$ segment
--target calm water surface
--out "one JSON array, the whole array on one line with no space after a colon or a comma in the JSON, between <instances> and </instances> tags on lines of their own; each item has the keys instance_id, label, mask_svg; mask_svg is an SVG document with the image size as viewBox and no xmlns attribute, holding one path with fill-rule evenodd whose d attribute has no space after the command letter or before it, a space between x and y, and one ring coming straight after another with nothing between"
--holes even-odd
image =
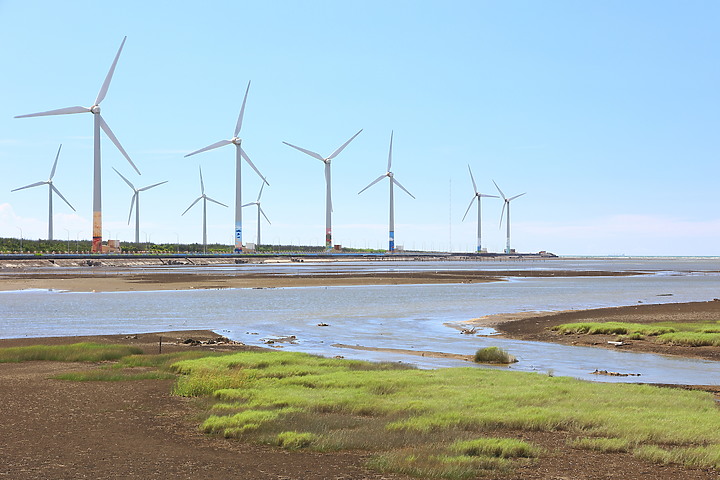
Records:
<instances>
[{"instance_id":1,"label":"calm water surface","mask_svg":"<svg viewBox=\"0 0 720 480\"><path fill-rule=\"evenodd\" d=\"M209 329L248 344L264 345L264 340L293 335L297 338L294 344L282 343L284 349L373 360L402 361L429 368L470 365L461 361L345 349L332 346L340 344L471 354L484 346L502 346L521 360L509 368L604 381L638 381L654 383L720 384L720 362L689 360L654 355L463 335L444 324L499 313L565 310L648 303L702 301L720 297L720 260L716 259L564 259L515 262L350 262L338 264L247 265L194 268L194 272L269 271L288 274L335 271L488 270L529 270L540 269L571 270L644 271L651 274L624 277L523 278L483 284L288 288L94 293L28 291L0 293L0 334L2 338L129 333L187 329ZM642 374L638 377L599 377L588 374L596 369Z\"/></svg>"}]
</instances>

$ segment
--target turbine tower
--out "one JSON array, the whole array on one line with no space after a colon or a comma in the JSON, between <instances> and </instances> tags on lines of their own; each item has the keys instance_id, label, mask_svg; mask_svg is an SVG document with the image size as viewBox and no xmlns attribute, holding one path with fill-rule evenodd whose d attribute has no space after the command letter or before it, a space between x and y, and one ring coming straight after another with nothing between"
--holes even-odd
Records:
<instances>
[{"instance_id":1,"label":"turbine tower","mask_svg":"<svg viewBox=\"0 0 720 480\"><path fill-rule=\"evenodd\" d=\"M160 182L149 186L143 187L138 189L125 177L116 169L113 166L113 169L125 182L133 191L134 193L131 199L131 206L128 221L128 225L132 216L133 208L135 209L135 243L140 244L139 235L140 231L139 222L139 213L140 209L139 198L139 193L163 184L168 182L166 181Z\"/></svg>"},{"instance_id":2,"label":"turbine tower","mask_svg":"<svg viewBox=\"0 0 720 480\"><path fill-rule=\"evenodd\" d=\"M323 157L317 153L291 144L287 142L282 142L287 145L300 151L321 161L325 164L326 196L326 234L325 238L326 248L328 251L332 249L332 222L331 218L332 214L331 185L331 161L354 139L362 132L362 129L327 157Z\"/></svg>"},{"instance_id":3,"label":"turbine tower","mask_svg":"<svg viewBox=\"0 0 720 480\"><path fill-rule=\"evenodd\" d=\"M265 183L263 183L256 201L248 203L242 206L243 208L248 206L255 205L257 206L257 240L256 244L258 247L261 243L261 214L266 220L270 225L271 223L265 213L261 207L260 200Z\"/></svg>"},{"instance_id":4,"label":"turbine tower","mask_svg":"<svg viewBox=\"0 0 720 480\"><path fill-rule=\"evenodd\" d=\"M226 207L228 206L211 198L206 195L205 192L204 185L201 168L199 169L200 173L201 195L185 210L181 216L184 216L198 201L203 200L203 253L206 253L207 243L206 211L207 201L210 201L217 204Z\"/></svg>"},{"instance_id":5,"label":"turbine tower","mask_svg":"<svg viewBox=\"0 0 720 480\"><path fill-rule=\"evenodd\" d=\"M486 194L479 193L475 182L473 176L470 166L468 164L468 168L470 175L473 187L474 194L462 220L463 222L473 204L474 201L477 200L478 213L477 224L477 248L476 252L480 254L482 250L481 235L481 198L485 197L494 198L498 198L498 196Z\"/></svg>"},{"instance_id":6,"label":"turbine tower","mask_svg":"<svg viewBox=\"0 0 720 480\"><path fill-rule=\"evenodd\" d=\"M235 241L234 253L242 253L242 226L241 171L242 159L244 158L247 162L260 177L265 184L269 184L265 178L256 167L241 147L242 140L238 136L241 129L246 102L250 86L250 81L248 84L242 105L236 125L233 138L228 140L222 140L203 148L185 155L187 157L233 143L236 147L236 185L235 208L235 229L234 233Z\"/></svg>"},{"instance_id":7,"label":"turbine tower","mask_svg":"<svg viewBox=\"0 0 720 480\"><path fill-rule=\"evenodd\" d=\"M507 210L506 225L507 229L506 248L505 253L511 253L510 242L510 202L515 199L525 194L527 192L508 198L506 198L504 194L493 180L493 182L495 185L504 201L503 207L501 212L500 225L502 225L503 215L507 206Z\"/></svg>"},{"instance_id":8,"label":"turbine tower","mask_svg":"<svg viewBox=\"0 0 720 480\"><path fill-rule=\"evenodd\" d=\"M389 186L390 190L389 197L389 252L391 253L395 251L394 235L395 231L394 224L394 196L393 185L396 185L404 191L414 199L415 197L397 181L391 169L392 159L393 131L391 133L390 146L389 150L387 170L385 174L381 175L358 193L359 195L373 185L387 177L389 180Z\"/></svg>"},{"instance_id":9,"label":"turbine tower","mask_svg":"<svg viewBox=\"0 0 720 480\"><path fill-rule=\"evenodd\" d=\"M20 118L81 113L92 113L94 117L94 154L93 195L93 230L92 253L102 253L102 222L101 181L101 164L100 131L102 129L139 175L140 173L107 124L100 114L100 104L106 95L120 55L127 37L124 37L108 73L95 101L91 107L76 106L18 116L14 118Z\"/></svg>"},{"instance_id":10,"label":"turbine tower","mask_svg":"<svg viewBox=\"0 0 720 480\"><path fill-rule=\"evenodd\" d=\"M24 189L47 184L49 189L49 207L48 230L48 240L53 240L53 191L75 212L75 209L53 184L53 179L56 169L62 144L61 144L57 152L55 160L48 180L35 183L14 189L13 192Z\"/></svg>"}]
</instances>

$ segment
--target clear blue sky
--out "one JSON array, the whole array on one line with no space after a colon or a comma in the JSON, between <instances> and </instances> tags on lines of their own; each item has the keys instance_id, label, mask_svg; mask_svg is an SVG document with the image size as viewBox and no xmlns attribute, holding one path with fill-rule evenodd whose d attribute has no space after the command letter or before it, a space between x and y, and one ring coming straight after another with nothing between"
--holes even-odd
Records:
<instances>
[{"instance_id":1,"label":"clear blue sky","mask_svg":"<svg viewBox=\"0 0 720 480\"><path fill-rule=\"evenodd\" d=\"M357 192L385 171L390 132L395 131L393 171L415 200L396 189L396 243L408 248L473 251L475 243L475 209L461 222L473 192L466 165L471 164L480 192L494 194L493 178L508 196L526 192L512 207L512 246L523 253L544 250L566 255L720 255L720 214L717 184L720 176L720 2L623 1L279 2L72 2L0 0L0 166L0 236L47 237L47 194L45 189L9 190L47 178L59 143L64 145L54 183L78 211L55 201L55 238L90 238L92 211L92 119L88 114L20 119L17 115L93 102L124 35L128 38L103 107L104 117L143 174L139 178L103 134L103 234L131 241L135 222L127 224L131 191L110 168L115 167L139 186L170 180L141 196L141 237L156 242L201 242L201 209L179 216L199 194L198 165L202 165L208 195L231 206L234 198L234 148L225 147L186 159L183 155L232 135L247 82L252 79L242 133L243 147L271 184L263 193L263 208L273 225L263 224L263 243L324 243L324 187L323 164L282 144L282 140L328 155L362 127L364 132L333 162L334 242L349 246L387 247L388 190L384 181L358 196ZM501 201L483 200L483 238L490 251L503 250L505 230L498 228ZM232 243L233 209L208 205L209 241ZM243 202L255 201L261 180L243 165ZM244 241L255 240L255 210L244 209Z\"/></svg>"}]
</instances>

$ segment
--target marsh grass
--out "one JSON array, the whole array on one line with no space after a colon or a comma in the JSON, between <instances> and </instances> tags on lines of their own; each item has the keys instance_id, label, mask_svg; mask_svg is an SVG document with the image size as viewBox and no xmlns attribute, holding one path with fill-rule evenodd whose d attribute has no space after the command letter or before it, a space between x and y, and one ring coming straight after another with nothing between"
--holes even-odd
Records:
<instances>
[{"instance_id":1,"label":"marsh grass","mask_svg":"<svg viewBox=\"0 0 720 480\"><path fill-rule=\"evenodd\" d=\"M375 453L369 465L381 471L402 473L427 478L471 478L489 470L504 470L543 454L535 446L510 439L485 439L520 430L565 431L588 439L577 441L576 447L604 451L626 449L636 455L679 463L713 467L720 444L720 418L712 395L705 392L663 389L646 385L589 383L565 377L472 368L453 368L437 370L395 369L395 365L322 358L306 354L287 352L244 352L226 356L180 361L170 368L180 376L173 392L179 395L213 398L219 407L207 410L203 431L254 442L278 445L278 435L291 431L315 435L306 448L318 451L360 449ZM477 448L477 455L470 455L465 447ZM637 445L656 448L645 451ZM515 447L526 453L511 453ZM507 442L506 450L496 450Z\"/></svg>"},{"instance_id":2,"label":"marsh grass","mask_svg":"<svg viewBox=\"0 0 720 480\"><path fill-rule=\"evenodd\" d=\"M618 322L582 322L576 323L563 324L552 327L553 330L563 334L592 334L620 335L622 339L636 340L647 339L658 343L687 346L720 346L720 322L713 323L701 322L684 323L666 322L647 324L642 324Z\"/></svg>"},{"instance_id":3,"label":"marsh grass","mask_svg":"<svg viewBox=\"0 0 720 480\"><path fill-rule=\"evenodd\" d=\"M137 347L118 345L108 345L92 343L75 343L77 344L52 346L40 345L5 348L0 349L0 363L14 363L30 361L86 362L114 361L129 355L139 354L143 351Z\"/></svg>"},{"instance_id":4,"label":"marsh grass","mask_svg":"<svg viewBox=\"0 0 720 480\"><path fill-rule=\"evenodd\" d=\"M509 364L517 362L516 358L505 350L498 347L491 346L493 347L488 347L477 350L474 357L474 361L477 363L505 364Z\"/></svg>"}]
</instances>

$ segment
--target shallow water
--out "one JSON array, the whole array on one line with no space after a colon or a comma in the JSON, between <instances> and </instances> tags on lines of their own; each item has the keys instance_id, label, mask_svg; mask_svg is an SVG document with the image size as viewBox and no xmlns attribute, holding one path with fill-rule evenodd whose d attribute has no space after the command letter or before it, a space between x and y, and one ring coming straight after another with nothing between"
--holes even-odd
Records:
<instances>
[{"instance_id":1,"label":"shallow water","mask_svg":"<svg viewBox=\"0 0 720 480\"><path fill-rule=\"evenodd\" d=\"M21 337L128 333L207 328L248 344L264 345L263 339L296 335L296 344L281 343L282 348L331 356L409 362L425 368L473 365L462 361L338 348L331 345L340 344L471 354L485 346L501 346L520 359L511 370L533 371L600 381L699 384L720 384L720 362L689 360L645 354L463 335L444 323L462 321L490 314L577 309L645 303L663 303L710 300L720 295L720 261L699 259L602 261L583 259L575 260L520 262L362 262L333 265L248 265L201 268L212 271L268 268L283 273L325 271L329 268L348 270L415 270L474 269L643 270L655 274L624 277L516 278L504 282L452 285L367 286L93 293L30 291L0 293L0 336L4 338ZM601 377L589 374L596 369L629 373L641 373L641 377Z\"/></svg>"}]
</instances>

